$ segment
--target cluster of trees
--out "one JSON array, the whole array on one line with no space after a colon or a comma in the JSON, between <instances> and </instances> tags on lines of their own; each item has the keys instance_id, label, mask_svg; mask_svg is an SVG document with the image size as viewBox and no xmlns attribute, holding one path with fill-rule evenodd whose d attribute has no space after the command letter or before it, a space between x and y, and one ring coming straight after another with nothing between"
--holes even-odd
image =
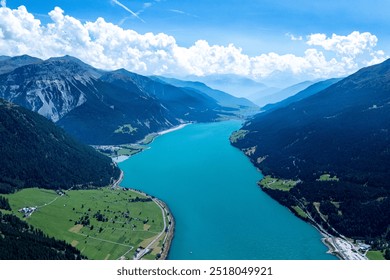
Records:
<instances>
[{"instance_id":1,"label":"cluster of trees","mask_svg":"<svg viewBox=\"0 0 390 280\"><path fill-rule=\"evenodd\" d=\"M148 198L139 198L138 196L135 198L128 199L128 202L132 203L133 202L148 202L152 201L152 198L146 197Z\"/></svg>"},{"instance_id":2,"label":"cluster of trees","mask_svg":"<svg viewBox=\"0 0 390 280\"><path fill-rule=\"evenodd\" d=\"M0 209L9 210L11 210L11 207L10 207L8 199L2 196L0 196Z\"/></svg>"},{"instance_id":3,"label":"cluster of trees","mask_svg":"<svg viewBox=\"0 0 390 280\"><path fill-rule=\"evenodd\" d=\"M74 223L76 224L80 224L84 226L89 226L90 224L90 220L88 215L85 215L81 217L80 218L79 220Z\"/></svg>"},{"instance_id":4,"label":"cluster of trees","mask_svg":"<svg viewBox=\"0 0 390 280\"><path fill-rule=\"evenodd\" d=\"M98 212L97 212L93 215L94 219L95 217L97 221L102 222L107 222L108 220L108 218L103 215L100 211L99 209Z\"/></svg>"},{"instance_id":5,"label":"cluster of trees","mask_svg":"<svg viewBox=\"0 0 390 280\"><path fill-rule=\"evenodd\" d=\"M390 249L386 249L385 252L384 256L386 260L390 260Z\"/></svg>"},{"instance_id":6,"label":"cluster of trees","mask_svg":"<svg viewBox=\"0 0 390 280\"><path fill-rule=\"evenodd\" d=\"M0 211L0 230L1 234L0 239L0 259L7 260L69 260L86 259L77 249L66 243L47 236L41 231L30 226L26 223L13 215L3 214Z\"/></svg>"}]
</instances>

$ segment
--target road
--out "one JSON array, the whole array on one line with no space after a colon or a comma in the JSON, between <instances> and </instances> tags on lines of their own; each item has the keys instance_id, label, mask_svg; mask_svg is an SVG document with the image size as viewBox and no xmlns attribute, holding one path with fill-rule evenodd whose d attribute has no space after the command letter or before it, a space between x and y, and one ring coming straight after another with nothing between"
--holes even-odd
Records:
<instances>
[{"instance_id":1,"label":"road","mask_svg":"<svg viewBox=\"0 0 390 280\"><path fill-rule=\"evenodd\" d=\"M110 188L114 189L119 187L119 185L123 179L124 175L123 171L121 170L120 176L119 177L117 181L113 183L112 187Z\"/></svg>"},{"instance_id":2,"label":"road","mask_svg":"<svg viewBox=\"0 0 390 280\"><path fill-rule=\"evenodd\" d=\"M145 248L146 249L141 250L134 258L135 260L139 260L146 254L151 251L151 246L160 239L161 236L165 233L166 233L165 230L167 226L166 220L167 218L167 213L163 206L160 203L158 199L153 198L152 200L158 205L161 210L163 218L164 224L163 230L159 233L157 237L150 242Z\"/></svg>"}]
</instances>

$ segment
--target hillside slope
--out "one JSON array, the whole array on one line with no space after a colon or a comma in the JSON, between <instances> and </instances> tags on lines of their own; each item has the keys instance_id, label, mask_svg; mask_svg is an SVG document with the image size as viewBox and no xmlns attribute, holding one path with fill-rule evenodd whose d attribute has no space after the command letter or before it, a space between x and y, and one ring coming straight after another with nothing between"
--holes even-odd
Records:
<instances>
[{"instance_id":1,"label":"hillside slope","mask_svg":"<svg viewBox=\"0 0 390 280\"><path fill-rule=\"evenodd\" d=\"M390 94L390 59L381 64L365 68L318 93L312 96L267 114L259 114L244 125L239 137L235 137L233 145L244 151L255 165L266 175L283 179L292 179L298 183L288 191L275 190L262 186L265 191L292 210L299 205L327 229L355 238L364 239L380 247L390 241L390 168Z\"/></svg>"},{"instance_id":2,"label":"hillside slope","mask_svg":"<svg viewBox=\"0 0 390 280\"><path fill-rule=\"evenodd\" d=\"M34 112L0 99L0 184L0 193L8 193L25 187L38 187L51 189L90 186L104 186L110 184L112 180L119 177L119 170L108 157L102 155L90 147L77 142L50 121Z\"/></svg>"},{"instance_id":3,"label":"hillside slope","mask_svg":"<svg viewBox=\"0 0 390 280\"><path fill-rule=\"evenodd\" d=\"M319 92L340 81L342 79L340 78L332 78L334 79L330 79L318 82L309 86L305 89L283 100L276 103L271 104L267 104L267 105L261 108L261 111L271 112L277 109L285 107L295 102L302 100L315 94Z\"/></svg>"}]
</instances>

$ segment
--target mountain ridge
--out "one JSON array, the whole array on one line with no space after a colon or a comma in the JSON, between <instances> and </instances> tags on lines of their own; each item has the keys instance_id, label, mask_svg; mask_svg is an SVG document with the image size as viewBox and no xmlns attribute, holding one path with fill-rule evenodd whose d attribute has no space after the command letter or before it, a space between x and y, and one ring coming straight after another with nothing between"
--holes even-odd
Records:
<instances>
[{"instance_id":1,"label":"mountain ridge","mask_svg":"<svg viewBox=\"0 0 390 280\"><path fill-rule=\"evenodd\" d=\"M294 214L296 207L301 207L314 218L319 225L333 233L337 232L351 238L363 240L377 249L384 249L390 240L390 223L390 188L388 184L390 159L390 59L380 64L364 68L319 92L299 101L265 114L258 114L243 125L240 136L235 138L232 144L246 153L255 166L268 176L296 182L293 188L286 191L275 190L262 185L262 189L282 204L290 208Z\"/></svg>"},{"instance_id":2,"label":"mountain ridge","mask_svg":"<svg viewBox=\"0 0 390 280\"><path fill-rule=\"evenodd\" d=\"M209 96L217 101L222 106L234 107L235 106L251 107L256 108L257 106L249 100L243 97L236 97L229 94L223 91L211 88L205 84L201 82L197 81L186 81L173 78L168 78L159 76L155 76L154 78L173 85L178 87L194 89L205 93Z\"/></svg>"},{"instance_id":3,"label":"mountain ridge","mask_svg":"<svg viewBox=\"0 0 390 280\"><path fill-rule=\"evenodd\" d=\"M317 93L342 80L342 78L333 78L327 80L321 81L313 84L293 95L276 103L268 104L261 108L261 112L262 111L268 112L273 111L279 108L285 107L292 103L296 102L311 96Z\"/></svg>"},{"instance_id":4,"label":"mountain ridge","mask_svg":"<svg viewBox=\"0 0 390 280\"><path fill-rule=\"evenodd\" d=\"M135 142L144 138L147 134L161 131L186 122L204 122L217 121L224 118L236 117L230 108L224 108L213 98L203 92L188 88L181 88L121 69L114 71L105 71L97 69L72 56L64 56L18 67L10 72L0 74L0 97L25 107L50 119L79 140L88 144L121 144Z\"/></svg>"},{"instance_id":5,"label":"mountain ridge","mask_svg":"<svg viewBox=\"0 0 390 280\"><path fill-rule=\"evenodd\" d=\"M12 57L6 56L1 56L0 59L1 64L0 65L0 74L2 74L13 71L17 68L25 65L38 63L42 62L42 60L38 58L33 57L26 55L23 55L19 56Z\"/></svg>"}]
</instances>

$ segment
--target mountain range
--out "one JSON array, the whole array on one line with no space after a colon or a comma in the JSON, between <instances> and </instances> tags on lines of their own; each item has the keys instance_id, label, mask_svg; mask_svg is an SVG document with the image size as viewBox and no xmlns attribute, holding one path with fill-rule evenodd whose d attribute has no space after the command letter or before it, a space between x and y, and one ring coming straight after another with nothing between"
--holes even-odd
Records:
<instances>
[{"instance_id":1,"label":"mountain range","mask_svg":"<svg viewBox=\"0 0 390 280\"><path fill-rule=\"evenodd\" d=\"M268 88L268 86L260 82L255 81L249 78L237 75L231 74L213 74L215 75L201 76L187 76L184 80L197 81L205 84L210 87L227 93L234 96L248 98L254 93Z\"/></svg>"},{"instance_id":2,"label":"mountain range","mask_svg":"<svg viewBox=\"0 0 390 280\"><path fill-rule=\"evenodd\" d=\"M271 103L261 107L261 111L265 111L268 112L273 111L279 108L285 107L292 103L302 100L319 92L327 88L337 82L343 79L341 78L331 78L333 79L328 79L323 81L317 82L309 86L295 94L280 101L275 103ZM304 87L307 85L305 84L302 86ZM293 93L296 91L292 91Z\"/></svg>"},{"instance_id":3,"label":"mountain range","mask_svg":"<svg viewBox=\"0 0 390 280\"><path fill-rule=\"evenodd\" d=\"M276 91L272 89L264 90L250 96L251 100L257 105L262 107L267 104L271 104L279 102L296 94L310 86L314 84L316 82L309 81L305 81L300 83L292 85L286 88L281 89Z\"/></svg>"},{"instance_id":4,"label":"mountain range","mask_svg":"<svg viewBox=\"0 0 390 280\"><path fill-rule=\"evenodd\" d=\"M155 79L181 88L195 90L201 93L206 93L210 97L216 100L220 106L235 108L235 107L242 108L247 108L256 109L257 105L245 98L241 97L236 97L229 94L223 91L216 89L214 89L201 82L195 81L185 81L177 79L172 78L160 77L154 77Z\"/></svg>"},{"instance_id":5,"label":"mountain range","mask_svg":"<svg viewBox=\"0 0 390 280\"><path fill-rule=\"evenodd\" d=\"M225 106L208 94L198 88L186 87L177 87L167 82L139 75L122 69L115 71L103 71L92 67L73 57L68 56L57 58L53 58L43 61L26 56L9 58L4 56L1 61L4 70L0 77L0 97L36 112L55 122L73 136L87 144L120 144L134 142L142 139L149 133L161 131L186 122L208 122L238 116L241 110L256 106L251 103L242 99L231 97L229 107Z\"/></svg>"},{"instance_id":6,"label":"mountain range","mask_svg":"<svg viewBox=\"0 0 390 280\"><path fill-rule=\"evenodd\" d=\"M299 207L315 219L318 224L330 231L357 239L361 239L380 248L390 241L390 187L388 183L390 176L390 105L390 59L380 64L364 68L355 73L312 95L267 113L260 113L245 123L233 144L245 152L254 164L266 175L283 180L292 180L297 184L290 189L282 191L264 187L266 192L293 211Z\"/></svg>"}]
</instances>

